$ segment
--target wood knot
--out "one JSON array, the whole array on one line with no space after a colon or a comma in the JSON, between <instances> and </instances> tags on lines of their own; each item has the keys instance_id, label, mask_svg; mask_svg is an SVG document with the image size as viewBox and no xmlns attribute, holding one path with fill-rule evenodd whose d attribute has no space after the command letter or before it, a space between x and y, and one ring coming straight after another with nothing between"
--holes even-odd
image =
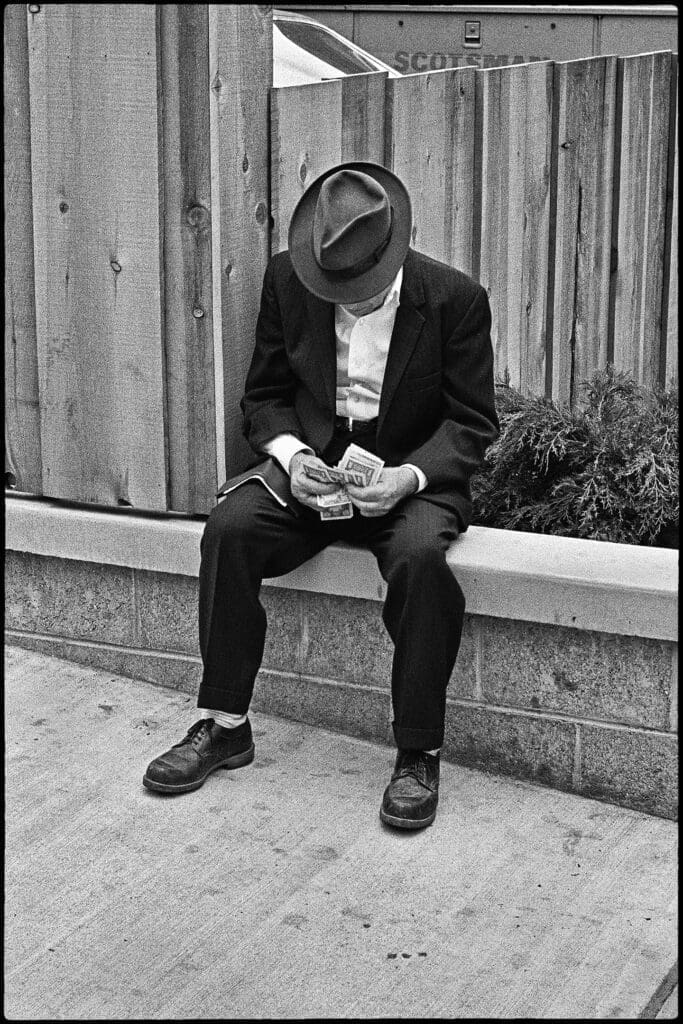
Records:
<instances>
[{"instance_id":1,"label":"wood knot","mask_svg":"<svg viewBox=\"0 0 683 1024\"><path fill-rule=\"evenodd\" d=\"M198 228L206 226L210 217L209 212L202 204L194 204L187 210L186 219L188 224L194 228Z\"/></svg>"},{"instance_id":2,"label":"wood knot","mask_svg":"<svg viewBox=\"0 0 683 1024\"><path fill-rule=\"evenodd\" d=\"M115 260L111 260L110 265L114 273L117 274L121 272L122 268L119 262Z\"/></svg>"},{"instance_id":3,"label":"wood knot","mask_svg":"<svg viewBox=\"0 0 683 1024\"><path fill-rule=\"evenodd\" d=\"M259 202L255 208L255 217L258 224L263 225L267 218L267 209L265 203Z\"/></svg>"}]
</instances>

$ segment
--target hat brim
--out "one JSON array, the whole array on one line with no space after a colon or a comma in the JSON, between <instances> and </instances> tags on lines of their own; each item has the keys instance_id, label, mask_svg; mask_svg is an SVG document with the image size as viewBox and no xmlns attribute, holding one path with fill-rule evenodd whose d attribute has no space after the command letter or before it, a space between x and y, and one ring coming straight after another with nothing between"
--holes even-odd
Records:
<instances>
[{"instance_id":1,"label":"hat brim","mask_svg":"<svg viewBox=\"0 0 683 1024\"><path fill-rule=\"evenodd\" d=\"M292 215L288 236L289 253L295 272L305 288L321 299L336 303L351 303L363 301L380 293L392 283L404 261L410 244L412 227L412 211L410 197L404 185L396 175L380 165L367 162L349 162L331 168L316 179L301 197ZM393 212L393 226L390 240L378 263L364 273L352 278L342 278L333 271L325 271L318 263L313 252L313 218L321 185L326 178L343 169L353 169L367 174L376 180L387 192Z\"/></svg>"}]
</instances>

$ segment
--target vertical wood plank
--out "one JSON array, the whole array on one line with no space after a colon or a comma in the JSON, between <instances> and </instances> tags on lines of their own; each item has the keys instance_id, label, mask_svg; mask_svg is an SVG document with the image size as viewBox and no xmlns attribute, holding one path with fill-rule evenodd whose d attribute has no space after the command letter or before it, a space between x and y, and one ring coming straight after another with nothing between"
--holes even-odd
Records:
<instances>
[{"instance_id":1,"label":"vertical wood plank","mask_svg":"<svg viewBox=\"0 0 683 1024\"><path fill-rule=\"evenodd\" d=\"M387 74L382 71L345 77L341 81L341 144L340 161L366 161L384 165L385 144L384 130Z\"/></svg>"},{"instance_id":2,"label":"vertical wood plank","mask_svg":"<svg viewBox=\"0 0 683 1024\"><path fill-rule=\"evenodd\" d=\"M25 5L11 4L4 9L4 157L5 189L4 201L5 229L5 477L19 490L40 494L42 487L34 281L28 62L28 41Z\"/></svg>"},{"instance_id":3,"label":"vertical wood plank","mask_svg":"<svg viewBox=\"0 0 683 1024\"><path fill-rule=\"evenodd\" d=\"M386 140L386 164L404 181L411 195L414 221L412 243L419 251L472 274L472 238L474 163L475 68L461 68L413 75L387 81Z\"/></svg>"},{"instance_id":4,"label":"vertical wood plank","mask_svg":"<svg viewBox=\"0 0 683 1024\"><path fill-rule=\"evenodd\" d=\"M609 56L555 64L555 104L557 111L556 129L554 134L556 179L553 183L552 242L551 290L548 328L552 347L552 398L563 405L580 403L584 392L577 386L606 365L609 311L610 255L616 88L616 57Z\"/></svg>"},{"instance_id":5,"label":"vertical wood plank","mask_svg":"<svg viewBox=\"0 0 683 1024\"><path fill-rule=\"evenodd\" d=\"M254 330L258 312L263 275L269 257L270 231L268 145L268 96L272 81L272 7L264 5L208 5L209 23L212 206L214 246L213 275L214 301L214 343L216 379L223 384L222 394L216 394L217 432L217 474L219 479L243 469L254 456L242 435L242 417L239 403L253 349Z\"/></svg>"},{"instance_id":6,"label":"vertical wood plank","mask_svg":"<svg viewBox=\"0 0 683 1024\"><path fill-rule=\"evenodd\" d=\"M678 298L679 292L678 283L679 161L678 130L679 126L678 81L678 60L675 56L672 71L672 102L675 106L675 115L672 119L672 131L669 144L669 178L667 190L667 221L669 228L666 241L664 270L665 286L664 294L665 302L663 331L665 350L662 361L661 374L661 382L665 387L676 386L678 382Z\"/></svg>"},{"instance_id":7,"label":"vertical wood plank","mask_svg":"<svg viewBox=\"0 0 683 1024\"><path fill-rule=\"evenodd\" d=\"M156 33L153 6L123 5L46 5L29 18L29 52L38 350L44 494L90 502L166 509L166 492L160 293Z\"/></svg>"},{"instance_id":8,"label":"vertical wood plank","mask_svg":"<svg viewBox=\"0 0 683 1024\"><path fill-rule=\"evenodd\" d=\"M289 225L294 208L305 190L321 173L340 162L341 157L342 91L341 80L273 90L271 96L271 189L273 220L273 230L271 246L273 254L287 249Z\"/></svg>"},{"instance_id":9,"label":"vertical wood plank","mask_svg":"<svg viewBox=\"0 0 683 1024\"><path fill-rule=\"evenodd\" d=\"M211 168L209 96L208 6L202 4L158 5L160 56L163 258L163 287L165 374L168 416L167 427L169 478L169 508L180 511L206 512L213 506L218 485L216 451L216 383L214 370L211 211Z\"/></svg>"},{"instance_id":10,"label":"vertical wood plank","mask_svg":"<svg viewBox=\"0 0 683 1024\"><path fill-rule=\"evenodd\" d=\"M320 174L339 163L357 160L384 164L384 111L386 74L381 72L302 86L273 89L271 93L271 191L273 211L272 253L284 251L288 244L288 231L292 213L302 194Z\"/></svg>"},{"instance_id":11,"label":"vertical wood plank","mask_svg":"<svg viewBox=\"0 0 683 1024\"><path fill-rule=\"evenodd\" d=\"M633 374L636 380L646 386L656 386L659 376L659 359L662 325L662 300L670 94L671 52L662 52L619 58L618 87L621 91L621 118L616 127L619 153L618 178L619 203L616 218L617 269L614 278L613 347L615 367Z\"/></svg>"},{"instance_id":12,"label":"vertical wood plank","mask_svg":"<svg viewBox=\"0 0 683 1024\"><path fill-rule=\"evenodd\" d=\"M477 166L481 168L481 180L474 183L481 193L481 222L479 278L489 293L493 317L492 335L497 380L508 374L511 384L528 394L544 394L548 267L553 66L549 61L474 72L478 111Z\"/></svg>"}]
</instances>

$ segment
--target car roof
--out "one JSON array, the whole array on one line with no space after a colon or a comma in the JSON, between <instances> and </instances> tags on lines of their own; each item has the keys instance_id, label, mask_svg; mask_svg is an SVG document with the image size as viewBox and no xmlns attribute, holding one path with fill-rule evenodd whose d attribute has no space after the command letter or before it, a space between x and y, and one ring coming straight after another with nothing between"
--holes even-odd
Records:
<instances>
[{"instance_id":1,"label":"car roof","mask_svg":"<svg viewBox=\"0 0 683 1024\"><path fill-rule=\"evenodd\" d=\"M334 30L314 19L299 13L277 8L273 10L273 85L277 88L315 83L326 80L343 78L351 74L367 73L370 69L363 67L354 72L345 71L327 62L323 58L292 39L280 29L278 23L309 25L319 30L337 44L348 56L350 60L356 58L379 72L386 72L389 77L402 77L400 73L383 61Z\"/></svg>"}]
</instances>

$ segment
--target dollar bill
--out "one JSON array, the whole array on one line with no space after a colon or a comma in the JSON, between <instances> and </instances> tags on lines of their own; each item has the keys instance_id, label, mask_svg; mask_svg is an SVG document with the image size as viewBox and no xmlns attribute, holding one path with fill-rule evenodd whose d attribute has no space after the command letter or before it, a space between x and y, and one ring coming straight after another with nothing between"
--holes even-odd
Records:
<instances>
[{"instance_id":1,"label":"dollar bill","mask_svg":"<svg viewBox=\"0 0 683 1024\"><path fill-rule=\"evenodd\" d=\"M364 486L365 482L365 474L363 473L337 467L330 467L329 472L330 477L333 482L337 482L341 484L351 483L357 486Z\"/></svg>"},{"instance_id":2,"label":"dollar bill","mask_svg":"<svg viewBox=\"0 0 683 1024\"><path fill-rule=\"evenodd\" d=\"M364 473L344 470L337 467L326 467L312 466L304 464L304 472L310 478L318 482L343 484L348 483L352 483L358 486L363 486L367 475Z\"/></svg>"},{"instance_id":3,"label":"dollar bill","mask_svg":"<svg viewBox=\"0 0 683 1024\"><path fill-rule=\"evenodd\" d=\"M329 483L333 481L329 473L329 467L312 466L305 463L303 467L305 475L318 482Z\"/></svg>"},{"instance_id":4,"label":"dollar bill","mask_svg":"<svg viewBox=\"0 0 683 1024\"><path fill-rule=\"evenodd\" d=\"M347 519L353 517L353 507L351 502L346 502L325 508L321 508L320 515L322 520L337 519Z\"/></svg>"},{"instance_id":5,"label":"dollar bill","mask_svg":"<svg viewBox=\"0 0 683 1024\"><path fill-rule=\"evenodd\" d=\"M376 483L384 466L384 461L377 456L367 451L354 443L350 443L339 463L339 468L349 472L358 473L364 475L364 486L372 485Z\"/></svg>"},{"instance_id":6,"label":"dollar bill","mask_svg":"<svg viewBox=\"0 0 683 1024\"><path fill-rule=\"evenodd\" d=\"M341 504L348 503L349 499L347 493L342 487L333 492L323 495L316 495L316 501L319 507L326 508Z\"/></svg>"}]
</instances>

